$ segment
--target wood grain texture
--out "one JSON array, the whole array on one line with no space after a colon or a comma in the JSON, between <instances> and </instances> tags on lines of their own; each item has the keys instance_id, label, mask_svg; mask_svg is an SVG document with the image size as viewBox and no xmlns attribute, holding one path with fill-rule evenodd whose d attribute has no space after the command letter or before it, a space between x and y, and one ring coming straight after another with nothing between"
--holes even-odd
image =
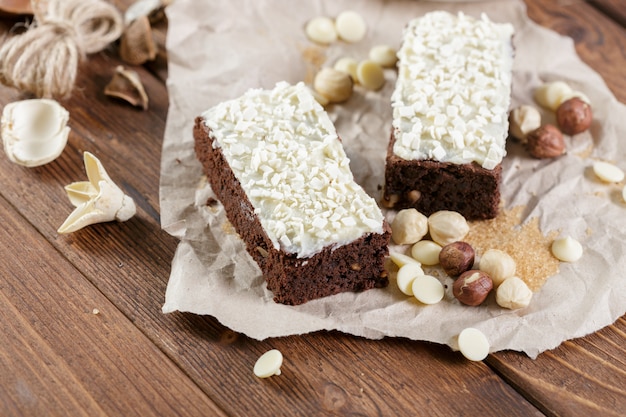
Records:
<instances>
[{"instance_id":1,"label":"wood grain texture","mask_svg":"<svg viewBox=\"0 0 626 417\"><path fill-rule=\"evenodd\" d=\"M588 0L588 2L602 12L608 17L612 20L618 23L623 27L626 28L626 5L623 0Z\"/></svg>"},{"instance_id":2,"label":"wood grain texture","mask_svg":"<svg viewBox=\"0 0 626 417\"><path fill-rule=\"evenodd\" d=\"M0 416L45 415L131 416L136 415L349 415L372 416L405 415L575 415L580 412L611 416L625 409L624 384L626 325L623 319L593 335L567 343L534 361L510 351L492 355L483 363L471 363L444 346L396 338L373 341L334 332L321 332L258 342L227 329L213 318L181 313L162 315L161 307L177 240L160 230L158 189L161 146L168 106L164 60L137 69L151 99L148 112L104 96L103 90L119 61L114 47L92 56L82 64L75 94L62 103L70 112L72 133L63 156L44 167L27 169L0 158L0 207L5 225L0 231L0 340ZM626 101L623 28L590 4L579 0L549 2L526 0L531 18L574 39L580 56L600 72L621 101ZM72 209L62 186L86 178L81 155L86 149L100 158L113 180L135 199L139 212L129 222L94 225L70 235L58 235L55 231ZM281 376L264 380L253 377L252 368L259 355L271 348L279 348L286 357ZM0 106L25 97L14 90L0 86ZM124 10L133 0L117 0L112 2ZM6 31L12 25L0 21L0 30Z\"/></svg>"}]
</instances>

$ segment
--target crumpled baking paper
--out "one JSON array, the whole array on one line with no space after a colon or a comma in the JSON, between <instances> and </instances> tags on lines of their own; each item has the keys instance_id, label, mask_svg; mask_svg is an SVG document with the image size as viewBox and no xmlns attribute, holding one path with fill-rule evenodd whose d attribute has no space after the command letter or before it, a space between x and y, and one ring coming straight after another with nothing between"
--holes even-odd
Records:
<instances>
[{"instance_id":1,"label":"crumpled baking paper","mask_svg":"<svg viewBox=\"0 0 626 417\"><path fill-rule=\"evenodd\" d=\"M234 0L178 0L168 7L169 108L162 154L160 199L162 228L181 239L172 263L163 312L181 311L214 316L227 327L257 339L332 329L372 339L395 336L456 346L456 337L464 327L477 327L488 337L492 352L506 349L526 352L532 358L566 340L583 336L615 322L626 310L626 252L626 206L621 196L622 185L608 185L596 181L590 167L595 159L611 160L624 167L626 148L618 144L626 135L626 107L615 99L599 75L578 59L572 41L529 21L522 1L449 2L320 0L312 3L281 0L238 1ZM458 304L448 292L443 302L427 307L400 293L392 281L388 288L336 295L294 307L274 303L257 268L225 217L221 204L206 205L212 195L193 152L193 118L220 101L238 97L249 88L272 88L277 81L310 82L319 65L329 65L342 55L365 58L370 48L378 43L399 47L402 29L409 19L437 9L479 16L484 11L494 21L512 23L516 30L512 106L532 102L532 90L544 81L563 80L588 95L594 107L594 122L590 131L568 139L568 154L555 160L534 160L518 144L510 143L503 167L503 200L508 208L524 206L522 222L536 217L544 234L554 231L573 236L583 244L584 256L578 263L560 265L560 272L549 279L525 309L509 311L494 304L473 308ZM383 183L384 158L391 125L390 97L395 78L394 71L388 70L386 87L377 93L357 88L349 102L328 109L346 148L357 181L375 198L380 198L379 186ZM307 20L319 15L334 16L346 9L358 10L368 23L368 36L356 45L337 42L326 48L316 46L305 38L303 28ZM545 122L555 121L552 116L545 114Z\"/></svg>"}]
</instances>

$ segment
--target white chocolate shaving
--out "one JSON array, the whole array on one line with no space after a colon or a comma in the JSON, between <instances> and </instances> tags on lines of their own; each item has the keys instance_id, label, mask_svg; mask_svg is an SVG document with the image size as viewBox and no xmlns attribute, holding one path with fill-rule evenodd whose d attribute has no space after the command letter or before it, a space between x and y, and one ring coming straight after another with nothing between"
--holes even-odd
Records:
<instances>
[{"instance_id":1,"label":"white chocolate shaving","mask_svg":"<svg viewBox=\"0 0 626 417\"><path fill-rule=\"evenodd\" d=\"M111 221L126 221L136 214L136 207L132 198L125 194L111 179L98 159L89 152L84 152L84 159L85 169L89 180L70 184L65 187L69 200L76 208L58 229L58 233L70 233L92 224Z\"/></svg>"},{"instance_id":2,"label":"white chocolate shaving","mask_svg":"<svg viewBox=\"0 0 626 417\"><path fill-rule=\"evenodd\" d=\"M462 13L455 15L442 11L432 12L411 21L405 30L403 44L398 53L398 78L392 98L394 132L395 136L394 153L405 160L433 159L439 161L460 164L475 162L487 169L494 169L506 154L505 143L508 132L508 119L507 114L510 102L513 54L511 43L513 28L511 24L495 24L484 15L481 19L475 19Z\"/></svg>"},{"instance_id":3,"label":"white chocolate shaving","mask_svg":"<svg viewBox=\"0 0 626 417\"><path fill-rule=\"evenodd\" d=\"M7 104L3 110L1 124L2 138L6 155L12 162L29 167L41 166L54 160L62 153L66 145L70 130L67 124L69 120L69 113L58 102L48 99L30 99Z\"/></svg>"}]
</instances>

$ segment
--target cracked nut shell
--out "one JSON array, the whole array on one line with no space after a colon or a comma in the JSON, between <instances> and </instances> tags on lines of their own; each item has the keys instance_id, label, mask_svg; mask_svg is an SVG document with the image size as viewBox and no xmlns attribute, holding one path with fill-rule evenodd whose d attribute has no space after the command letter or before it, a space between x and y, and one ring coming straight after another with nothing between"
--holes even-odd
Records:
<instances>
[{"instance_id":1,"label":"cracked nut shell","mask_svg":"<svg viewBox=\"0 0 626 417\"><path fill-rule=\"evenodd\" d=\"M589 104L578 97L574 97L563 102L556 110L556 116L558 125L563 132L569 135L574 135L583 132L589 128L592 122L593 115L591 107Z\"/></svg>"},{"instance_id":2,"label":"cracked nut shell","mask_svg":"<svg viewBox=\"0 0 626 417\"><path fill-rule=\"evenodd\" d=\"M531 132L527 136L527 149L532 156L540 159L557 157L565 153L565 142L561 132L555 125L546 124Z\"/></svg>"},{"instance_id":3,"label":"cracked nut shell","mask_svg":"<svg viewBox=\"0 0 626 417\"><path fill-rule=\"evenodd\" d=\"M493 283L490 277L485 272L478 270L469 270L460 275L453 285L453 295L463 304L471 306L476 306L481 304L487 297L489 293L493 288Z\"/></svg>"}]
</instances>

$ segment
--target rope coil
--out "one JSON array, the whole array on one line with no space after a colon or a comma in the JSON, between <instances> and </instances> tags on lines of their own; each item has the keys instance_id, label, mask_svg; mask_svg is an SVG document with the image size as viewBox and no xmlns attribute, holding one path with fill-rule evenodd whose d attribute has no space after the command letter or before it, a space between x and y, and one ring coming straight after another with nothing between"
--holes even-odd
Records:
<instances>
[{"instance_id":1,"label":"rope coil","mask_svg":"<svg viewBox=\"0 0 626 417\"><path fill-rule=\"evenodd\" d=\"M22 34L5 39L0 49L0 82L6 85L34 95L41 98L70 97L76 79L79 62L89 54L101 51L121 36L123 29L123 19L119 11L112 5L100 0L33 0L34 19L27 31Z\"/></svg>"}]
</instances>

